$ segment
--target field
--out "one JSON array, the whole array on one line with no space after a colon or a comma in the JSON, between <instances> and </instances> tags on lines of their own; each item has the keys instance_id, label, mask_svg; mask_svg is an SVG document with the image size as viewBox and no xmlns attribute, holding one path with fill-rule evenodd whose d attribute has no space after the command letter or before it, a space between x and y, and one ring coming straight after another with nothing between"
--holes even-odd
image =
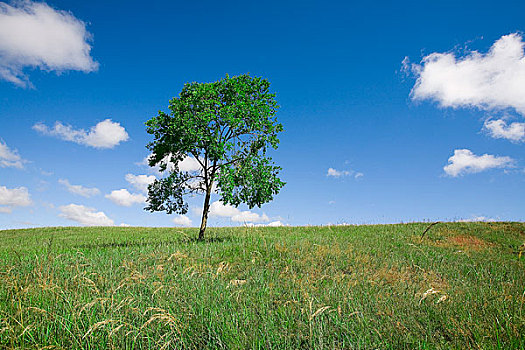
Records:
<instances>
[{"instance_id":1,"label":"field","mask_svg":"<svg viewBox=\"0 0 525 350\"><path fill-rule=\"evenodd\" d=\"M453 348L525 349L525 257L518 254L525 237L525 223L441 223L434 226L421 238L429 223L391 225L253 228L209 228L206 242L195 241L196 229L95 227L91 228L49 228L0 231L0 348L93 349L129 348L136 349L445 349Z\"/></svg>"}]
</instances>

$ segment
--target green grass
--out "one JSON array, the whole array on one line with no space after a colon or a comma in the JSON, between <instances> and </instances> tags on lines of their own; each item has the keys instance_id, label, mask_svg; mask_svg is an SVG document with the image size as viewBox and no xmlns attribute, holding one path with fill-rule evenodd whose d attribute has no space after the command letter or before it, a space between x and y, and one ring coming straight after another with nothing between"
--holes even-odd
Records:
<instances>
[{"instance_id":1,"label":"green grass","mask_svg":"<svg viewBox=\"0 0 525 350\"><path fill-rule=\"evenodd\" d=\"M246 228L209 228L207 242L195 242L196 229L144 228L49 228L0 231L0 348L139 349L446 349L452 348L525 349L525 255L520 258L516 252L525 239L525 223L445 223L434 226L421 241L420 236L428 223L392 225L311 227Z\"/></svg>"}]
</instances>

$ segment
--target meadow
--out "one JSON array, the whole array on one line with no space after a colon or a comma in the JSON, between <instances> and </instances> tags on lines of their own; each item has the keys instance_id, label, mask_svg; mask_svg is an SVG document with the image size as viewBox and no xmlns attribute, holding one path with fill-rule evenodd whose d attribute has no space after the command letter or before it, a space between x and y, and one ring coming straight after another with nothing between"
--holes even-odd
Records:
<instances>
[{"instance_id":1,"label":"meadow","mask_svg":"<svg viewBox=\"0 0 525 350\"><path fill-rule=\"evenodd\" d=\"M173 228L67 227L0 231L0 348L53 349L343 349L525 349L525 257L517 253L525 240L525 223L439 223L422 236L429 223L357 226L208 228L206 242L195 241L197 230Z\"/></svg>"}]
</instances>

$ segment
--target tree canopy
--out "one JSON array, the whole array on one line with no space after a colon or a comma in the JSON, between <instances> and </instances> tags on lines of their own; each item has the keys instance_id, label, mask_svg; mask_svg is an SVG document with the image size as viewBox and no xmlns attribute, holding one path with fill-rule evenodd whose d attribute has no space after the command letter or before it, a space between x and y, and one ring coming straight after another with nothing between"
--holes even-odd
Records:
<instances>
[{"instance_id":1,"label":"tree canopy","mask_svg":"<svg viewBox=\"0 0 525 350\"><path fill-rule=\"evenodd\" d=\"M179 96L169 100L169 113L159 111L157 115L146 122L147 130L155 139L146 146L152 152L149 158L149 166L158 166L161 172L168 175L154 181L148 188L148 204L145 209L151 211L164 211L168 213L187 214L188 206L184 199L185 195L198 193L205 194L199 238L203 239L206 226L212 192L220 196L221 202L235 206L245 202L250 209L271 201L285 184L278 177L281 167L275 165L267 153L269 148L277 149L279 144L278 133L283 131L283 126L276 120L277 105L274 94L269 91L270 83L265 79L243 75L231 77L227 76L219 81L208 83L186 83Z\"/></svg>"}]
</instances>

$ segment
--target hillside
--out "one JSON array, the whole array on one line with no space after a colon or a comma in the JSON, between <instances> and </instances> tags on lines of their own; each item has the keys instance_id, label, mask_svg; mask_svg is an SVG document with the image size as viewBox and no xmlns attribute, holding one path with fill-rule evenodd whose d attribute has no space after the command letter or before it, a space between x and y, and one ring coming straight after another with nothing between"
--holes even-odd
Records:
<instances>
[{"instance_id":1,"label":"hillside","mask_svg":"<svg viewBox=\"0 0 525 350\"><path fill-rule=\"evenodd\" d=\"M0 348L48 348L93 349L126 348L140 349L219 348L233 349L360 348L419 348L423 349L474 348L520 349L525 347L525 256L518 257L519 246L525 242L525 223L444 223L435 225L420 239L428 223L358 226L247 228L209 228L207 242L195 242L196 229L95 227L85 228L71 227L0 231Z\"/></svg>"}]
</instances>

